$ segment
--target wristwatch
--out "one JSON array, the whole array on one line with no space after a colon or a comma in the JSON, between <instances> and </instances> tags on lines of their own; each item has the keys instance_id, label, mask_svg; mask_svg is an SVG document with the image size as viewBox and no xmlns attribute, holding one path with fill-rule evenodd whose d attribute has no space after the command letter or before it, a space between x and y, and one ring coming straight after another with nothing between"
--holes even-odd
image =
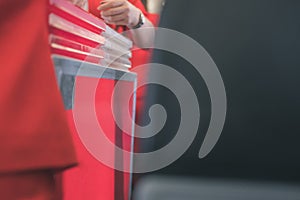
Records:
<instances>
[{"instance_id":1,"label":"wristwatch","mask_svg":"<svg viewBox=\"0 0 300 200\"><path fill-rule=\"evenodd\" d=\"M145 22L145 17L143 13L141 12L139 17L139 21L138 21L137 25L134 26L130 29L136 29L141 27Z\"/></svg>"}]
</instances>

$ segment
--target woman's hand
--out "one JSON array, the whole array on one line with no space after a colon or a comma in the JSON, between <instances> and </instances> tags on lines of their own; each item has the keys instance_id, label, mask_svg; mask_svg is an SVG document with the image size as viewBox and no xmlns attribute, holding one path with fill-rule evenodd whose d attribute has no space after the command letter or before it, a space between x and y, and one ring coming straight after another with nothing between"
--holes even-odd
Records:
<instances>
[{"instance_id":1,"label":"woman's hand","mask_svg":"<svg viewBox=\"0 0 300 200\"><path fill-rule=\"evenodd\" d=\"M154 41L155 31L152 23L146 18L144 24L139 28L134 28L139 22L141 15L141 10L133 5L127 0L103 0L98 7L101 16L106 23L111 24L125 26L129 27L130 33L129 37L133 40L134 44L141 48L148 48L152 47Z\"/></svg>"},{"instance_id":2,"label":"woman's hand","mask_svg":"<svg viewBox=\"0 0 300 200\"><path fill-rule=\"evenodd\" d=\"M103 0L98 8L100 12L100 14L104 21L109 24L119 25L123 25L128 27L129 28L133 27L138 24L141 11L129 2L126 0Z\"/></svg>"}]
</instances>

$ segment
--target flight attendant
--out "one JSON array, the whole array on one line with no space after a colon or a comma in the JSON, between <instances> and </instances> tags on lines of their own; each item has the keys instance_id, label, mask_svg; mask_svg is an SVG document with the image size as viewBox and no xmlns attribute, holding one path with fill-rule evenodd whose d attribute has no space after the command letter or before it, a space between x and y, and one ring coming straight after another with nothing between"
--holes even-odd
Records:
<instances>
[{"instance_id":1,"label":"flight attendant","mask_svg":"<svg viewBox=\"0 0 300 200\"><path fill-rule=\"evenodd\" d=\"M56 82L54 70L51 60L48 43L47 22L47 0L26 0L22 1L16 0L2 0L0 3L0 60L1 64L0 71L0 181L0 198L4 200L17 200L21 199L36 200L55 200L60 199L55 194L56 185L54 176L57 171L63 170L76 164L76 159L62 101Z\"/></svg>"}]
</instances>

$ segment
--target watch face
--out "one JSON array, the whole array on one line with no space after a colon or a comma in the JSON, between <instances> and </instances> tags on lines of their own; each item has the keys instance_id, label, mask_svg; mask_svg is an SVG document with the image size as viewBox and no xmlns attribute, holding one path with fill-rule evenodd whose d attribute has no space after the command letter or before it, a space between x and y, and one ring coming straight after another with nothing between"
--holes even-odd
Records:
<instances>
[{"instance_id":1,"label":"watch face","mask_svg":"<svg viewBox=\"0 0 300 200\"><path fill-rule=\"evenodd\" d=\"M145 22L145 17L143 13L141 13L140 18L140 23L142 26Z\"/></svg>"},{"instance_id":2,"label":"watch face","mask_svg":"<svg viewBox=\"0 0 300 200\"><path fill-rule=\"evenodd\" d=\"M142 12L140 15L138 24L132 28L135 29L140 28L145 22L145 16L143 14Z\"/></svg>"}]
</instances>

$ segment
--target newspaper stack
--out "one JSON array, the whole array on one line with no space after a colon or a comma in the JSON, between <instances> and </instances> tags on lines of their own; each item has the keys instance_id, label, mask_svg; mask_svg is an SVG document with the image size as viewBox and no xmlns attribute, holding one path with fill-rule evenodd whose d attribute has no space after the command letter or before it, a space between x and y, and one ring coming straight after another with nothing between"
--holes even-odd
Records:
<instances>
[{"instance_id":1,"label":"newspaper stack","mask_svg":"<svg viewBox=\"0 0 300 200\"><path fill-rule=\"evenodd\" d=\"M131 66L130 59L132 55L131 53L132 43L130 40L113 30L100 19L80 8L65 0L50 0L49 13L49 40L52 54L54 54L97 64L106 67L111 67L128 71Z\"/></svg>"}]
</instances>

